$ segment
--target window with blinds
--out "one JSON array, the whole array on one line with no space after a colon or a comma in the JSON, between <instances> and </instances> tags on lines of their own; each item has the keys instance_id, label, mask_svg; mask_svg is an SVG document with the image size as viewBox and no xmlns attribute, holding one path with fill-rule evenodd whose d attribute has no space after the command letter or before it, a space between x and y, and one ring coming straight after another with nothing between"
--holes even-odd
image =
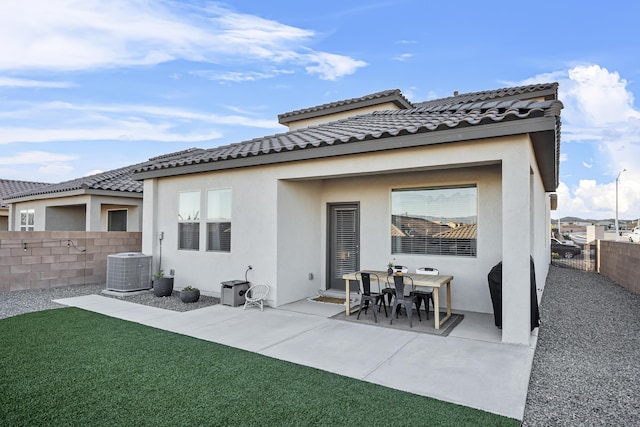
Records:
<instances>
[{"instance_id":1,"label":"window with blinds","mask_svg":"<svg viewBox=\"0 0 640 427\"><path fill-rule=\"evenodd\" d=\"M474 184L469 186L405 189L392 190L391 198L392 204L391 233L391 250L393 254L441 255L475 257L477 253L477 188Z\"/></svg>"},{"instance_id":2,"label":"window with blinds","mask_svg":"<svg viewBox=\"0 0 640 427\"><path fill-rule=\"evenodd\" d=\"M200 191L186 192L179 194L178 209L178 249L185 250L199 250L200 230Z\"/></svg>"},{"instance_id":3,"label":"window with blinds","mask_svg":"<svg viewBox=\"0 0 640 427\"><path fill-rule=\"evenodd\" d=\"M213 251L230 252L231 246L231 189L216 189L207 192L207 251Z\"/></svg>"}]
</instances>

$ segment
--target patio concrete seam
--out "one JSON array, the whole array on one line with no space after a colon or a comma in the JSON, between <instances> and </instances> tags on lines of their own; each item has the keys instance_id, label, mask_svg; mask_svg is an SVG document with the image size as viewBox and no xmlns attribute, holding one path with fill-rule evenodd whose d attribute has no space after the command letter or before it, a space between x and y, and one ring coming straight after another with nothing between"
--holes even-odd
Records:
<instances>
[{"instance_id":1,"label":"patio concrete seam","mask_svg":"<svg viewBox=\"0 0 640 427\"><path fill-rule=\"evenodd\" d=\"M396 349L396 351L389 355L386 359L382 360L363 375L361 379L369 382L373 382L366 380L370 375L374 373L380 368L387 363L393 358L407 346L418 338L419 334L414 332L414 336L405 342L403 345Z\"/></svg>"},{"instance_id":2,"label":"patio concrete seam","mask_svg":"<svg viewBox=\"0 0 640 427\"><path fill-rule=\"evenodd\" d=\"M321 328L331 322L328 318L324 322L314 327L307 329L296 334L292 335L277 342L271 344L258 350L257 352L264 355L263 352L281 344L309 333L313 331ZM271 357L273 356L268 356Z\"/></svg>"}]
</instances>

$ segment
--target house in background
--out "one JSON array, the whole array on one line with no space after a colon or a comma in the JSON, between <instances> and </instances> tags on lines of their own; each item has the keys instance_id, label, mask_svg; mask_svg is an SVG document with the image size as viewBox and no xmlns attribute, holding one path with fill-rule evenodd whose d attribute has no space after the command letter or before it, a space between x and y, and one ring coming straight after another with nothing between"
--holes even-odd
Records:
<instances>
[{"instance_id":1,"label":"house in background","mask_svg":"<svg viewBox=\"0 0 640 427\"><path fill-rule=\"evenodd\" d=\"M55 184L44 184L10 194L5 196L5 201L8 205L9 231L118 231L141 232L143 185L140 181L132 179L133 170L145 166L146 162ZM199 150L194 148L149 159L150 162L179 158L184 155L195 153Z\"/></svg>"},{"instance_id":2,"label":"house in background","mask_svg":"<svg viewBox=\"0 0 640 427\"><path fill-rule=\"evenodd\" d=\"M364 114L384 110L389 111L406 109L414 107L402 94L398 89L379 92L362 97L328 103L313 107L280 114L278 118L279 123L288 127L290 131L342 119L347 118L356 114Z\"/></svg>"},{"instance_id":3,"label":"house in background","mask_svg":"<svg viewBox=\"0 0 640 427\"><path fill-rule=\"evenodd\" d=\"M144 181L143 250L167 271L174 270L176 287L197 286L205 293L220 294L220 282L242 278L250 264L249 281L270 285L269 305L277 306L318 294L318 290L344 290L343 274L361 269L384 270L390 260L410 268L433 267L453 277L451 309L493 313L487 280L488 271L498 262L503 261L503 343L530 344L530 255L535 261L537 281L544 284L550 260L549 229L552 195L558 184L561 102L557 100L557 83L550 83L463 94L411 105L398 91L389 91L280 115L280 122L290 127L288 132L196 152L177 159L157 159L137 168L132 178Z\"/></svg>"},{"instance_id":4,"label":"house in background","mask_svg":"<svg viewBox=\"0 0 640 427\"><path fill-rule=\"evenodd\" d=\"M0 179L0 231L9 231L9 204L6 203L4 199L12 194L21 192L40 187L48 185L47 183L4 179Z\"/></svg>"}]
</instances>

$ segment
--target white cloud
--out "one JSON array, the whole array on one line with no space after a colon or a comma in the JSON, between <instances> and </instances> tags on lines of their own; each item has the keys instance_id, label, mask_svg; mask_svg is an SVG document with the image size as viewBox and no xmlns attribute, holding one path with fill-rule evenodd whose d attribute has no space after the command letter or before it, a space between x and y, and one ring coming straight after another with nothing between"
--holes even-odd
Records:
<instances>
[{"instance_id":1,"label":"white cloud","mask_svg":"<svg viewBox=\"0 0 640 427\"><path fill-rule=\"evenodd\" d=\"M77 158L77 156L41 151L31 151L27 152L22 152L12 156L0 156L0 165L14 165L37 164L43 164L51 162L61 162L73 160Z\"/></svg>"},{"instance_id":2,"label":"white cloud","mask_svg":"<svg viewBox=\"0 0 640 427\"><path fill-rule=\"evenodd\" d=\"M159 126L144 122L128 121L112 121L109 126L97 127L68 127L63 129L47 128L38 129L28 128L8 127L0 128L0 144L13 143L17 141L22 142L80 141L124 140L129 141L187 142L197 142L208 141L220 138L221 134L217 132L206 132L202 133L194 132L179 133L170 131L168 126Z\"/></svg>"},{"instance_id":3,"label":"white cloud","mask_svg":"<svg viewBox=\"0 0 640 427\"><path fill-rule=\"evenodd\" d=\"M37 169L38 173L38 177L43 179L48 182L58 182L66 177L73 172L74 168L68 164L62 163L51 163L40 167Z\"/></svg>"},{"instance_id":4,"label":"white cloud","mask_svg":"<svg viewBox=\"0 0 640 427\"><path fill-rule=\"evenodd\" d=\"M309 52L307 45L316 34L311 30L298 28L256 16L234 12L213 3L203 7L163 0L148 1L140 0L111 0L107 2L83 0L23 0L0 2L0 40L5 40L0 45L0 70L26 71L33 70L87 70L142 65L152 65L178 59L208 63L234 62L248 64L256 63L302 65L310 72L318 74L321 79L332 80L350 74L366 64L346 56L323 52Z\"/></svg>"},{"instance_id":5,"label":"white cloud","mask_svg":"<svg viewBox=\"0 0 640 427\"><path fill-rule=\"evenodd\" d=\"M309 54L303 56L308 58L310 63L314 63L317 65L310 65L305 68L309 74L319 74L322 80L335 80L340 77L347 75L353 74L358 68L366 66L366 62L339 55L320 52L316 52Z\"/></svg>"},{"instance_id":6,"label":"white cloud","mask_svg":"<svg viewBox=\"0 0 640 427\"><path fill-rule=\"evenodd\" d=\"M62 178L66 178L74 169L67 163L79 158L77 155L56 153L44 151L29 151L17 153L11 156L0 156L0 174L6 178L16 177L16 179L23 179L41 182L57 182ZM28 169L31 173L32 178L25 178L22 174L22 169Z\"/></svg>"},{"instance_id":7,"label":"white cloud","mask_svg":"<svg viewBox=\"0 0 640 427\"><path fill-rule=\"evenodd\" d=\"M190 72L190 74L200 76L210 80L225 82L229 82L238 83L248 81L256 81L271 78L280 74L293 74L294 72L290 70L278 70L274 69L267 72L251 72L253 71L246 72L234 71L226 72L222 72L214 70L199 70Z\"/></svg>"},{"instance_id":8,"label":"white cloud","mask_svg":"<svg viewBox=\"0 0 640 427\"><path fill-rule=\"evenodd\" d=\"M413 57L414 55L415 54L407 53L403 53L405 54L395 55L397 56L393 57L393 60L401 62L403 62Z\"/></svg>"},{"instance_id":9,"label":"white cloud","mask_svg":"<svg viewBox=\"0 0 640 427\"><path fill-rule=\"evenodd\" d=\"M600 173L601 179L597 181L593 179L582 180L570 187L561 181L559 189L559 216L578 215L585 217L598 218L615 217L615 182L618 171L628 169L620 178L618 193L618 211L621 218L634 219L640 217L640 170L635 159L640 158L640 146L636 145L640 138L640 112L633 107L634 98L632 92L627 88L628 82L617 73L597 65L579 65L568 70L540 75L521 83L526 84L554 81L559 82L559 97L565 107L562 113L562 146L579 142L595 144L595 149L601 157L587 161L575 159L584 167ZM567 162L563 162L562 168L568 167Z\"/></svg>"},{"instance_id":10,"label":"white cloud","mask_svg":"<svg viewBox=\"0 0 640 427\"><path fill-rule=\"evenodd\" d=\"M208 141L222 137L220 126L240 126L270 129L283 128L274 120L259 119L243 115L220 115L182 109L144 105L114 105L74 104L66 102L49 102L37 104L3 105L8 111L4 112L0 111L0 145L21 142L120 140L174 142L195 142Z\"/></svg>"},{"instance_id":11,"label":"white cloud","mask_svg":"<svg viewBox=\"0 0 640 427\"><path fill-rule=\"evenodd\" d=\"M68 88L73 86L73 84L69 82L42 81L26 79L4 77L0 76L0 87L28 88Z\"/></svg>"}]
</instances>

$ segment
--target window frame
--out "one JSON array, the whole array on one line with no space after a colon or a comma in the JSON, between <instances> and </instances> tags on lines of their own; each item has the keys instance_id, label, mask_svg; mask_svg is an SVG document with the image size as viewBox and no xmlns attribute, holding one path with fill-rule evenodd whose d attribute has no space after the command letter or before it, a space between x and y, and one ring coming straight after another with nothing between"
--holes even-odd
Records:
<instances>
[{"instance_id":1,"label":"window frame","mask_svg":"<svg viewBox=\"0 0 640 427\"><path fill-rule=\"evenodd\" d=\"M107 212L107 231L125 231L125 233L128 229L128 209L124 208L126 209L108 209ZM124 230L112 230L111 227L111 216L113 212L117 212L120 213L124 212Z\"/></svg>"},{"instance_id":2,"label":"window frame","mask_svg":"<svg viewBox=\"0 0 640 427\"><path fill-rule=\"evenodd\" d=\"M464 184L391 188L390 193L390 209L391 213L390 222L390 249L392 255L423 256L430 256L434 255L452 257L477 258L477 235L479 204L479 192L477 183ZM443 214L438 222L436 214L427 214L429 209L425 207L421 216L417 211L406 216L396 213L393 206L401 201L394 201L394 194L435 191L454 191L462 189L472 189L473 205L469 204L470 212L466 215ZM469 232L474 237L468 238L448 236L445 234L462 226L470 226ZM466 218L470 220L457 222L457 227L447 227L452 218ZM434 209L441 212L451 210L446 208ZM402 217L408 218L403 224ZM416 230L424 232L416 234Z\"/></svg>"},{"instance_id":3,"label":"window frame","mask_svg":"<svg viewBox=\"0 0 640 427\"><path fill-rule=\"evenodd\" d=\"M206 252L230 253L232 245L232 224L233 192L231 187L220 187L207 190L206 195L206 205L207 209L205 222L206 224ZM215 211L216 217L212 213L210 195L214 193L223 193L228 193L228 206L223 207ZM228 227L229 235L227 239L222 239L223 227ZM213 232L219 237L217 241L212 240ZM217 226L217 230L212 229Z\"/></svg>"},{"instance_id":4,"label":"window frame","mask_svg":"<svg viewBox=\"0 0 640 427\"><path fill-rule=\"evenodd\" d=\"M19 231L35 231L35 208L28 208L26 209L20 209L20 220ZM23 224L23 219L25 220Z\"/></svg>"},{"instance_id":5,"label":"window frame","mask_svg":"<svg viewBox=\"0 0 640 427\"><path fill-rule=\"evenodd\" d=\"M191 191L183 191L178 193L177 232L177 250L200 251L200 224L201 220L200 216L201 208L201 190L195 190ZM187 194L197 195L197 203L193 204L197 206L196 210L190 207L183 212L182 201L182 196ZM191 240L192 245L185 245L185 242ZM181 213L185 213L187 217L185 220ZM190 205L194 201L189 201ZM192 214L194 218L190 218Z\"/></svg>"}]
</instances>

